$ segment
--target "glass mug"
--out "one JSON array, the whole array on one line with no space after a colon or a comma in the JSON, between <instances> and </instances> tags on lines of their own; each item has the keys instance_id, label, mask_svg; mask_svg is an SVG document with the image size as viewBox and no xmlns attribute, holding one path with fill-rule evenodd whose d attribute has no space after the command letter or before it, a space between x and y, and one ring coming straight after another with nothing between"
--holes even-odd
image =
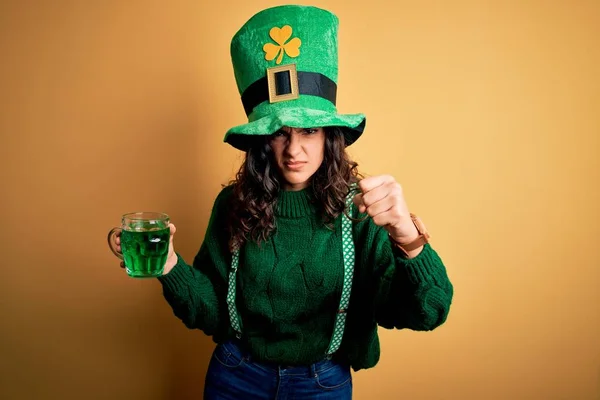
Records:
<instances>
[{"instance_id":1,"label":"glass mug","mask_svg":"<svg viewBox=\"0 0 600 400\"><path fill-rule=\"evenodd\" d=\"M161 276L168 256L170 236L169 219L167 214L155 212L136 212L123 215L121 221L121 226L112 228L108 235L108 243L110 248L115 255L124 261L127 274L131 277L138 278L148 278ZM114 237L119 230L121 233L120 240L121 252L117 252Z\"/></svg>"}]
</instances>

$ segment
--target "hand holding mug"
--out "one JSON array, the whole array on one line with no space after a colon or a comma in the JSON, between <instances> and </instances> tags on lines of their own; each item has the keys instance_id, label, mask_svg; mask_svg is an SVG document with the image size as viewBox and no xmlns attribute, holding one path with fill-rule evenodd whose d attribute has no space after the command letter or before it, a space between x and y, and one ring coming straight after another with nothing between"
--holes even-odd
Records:
<instances>
[{"instance_id":1,"label":"hand holding mug","mask_svg":"<svg viewBox=\"0 0 600 400\"><path fill-rule=\"evenodd\" d=\"M113 228L108 235L108 244L113 253L122 260L121 267L125 268L129 276L138 278L157 277L168 273L176 265L177 257L173 247L173 236L176 230L175 226L170 223L168 215L154 212L125 213L122 218L120 227Z\"/></svg>"}]
</instances>

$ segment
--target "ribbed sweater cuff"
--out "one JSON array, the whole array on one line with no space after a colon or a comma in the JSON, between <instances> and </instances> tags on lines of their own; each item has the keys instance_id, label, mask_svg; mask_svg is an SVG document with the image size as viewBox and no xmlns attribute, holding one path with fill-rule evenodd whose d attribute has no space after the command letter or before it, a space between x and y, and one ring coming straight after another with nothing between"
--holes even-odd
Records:
<instances>
[{"instance_id":1,"label":"ribbed sweater cuff","mask_svg":"<svg viewBox=\"0 0 600 400\"><path fill-rule=\"evenodd\" d=\"M177 262L173 269L167 274L157 278L166 289L167 290L173 293L179 293L186 290L189 285L189 281L193 278L190 268L179 254L177 254Z\"/></svg>"},{"instance_id":2,"label":"ribbed sweater cuff","mask_svg":"<svg viewBox=\"0 0 600 400\"><path fill-rule=\"evenodd\" d=\"M425 244L421 252L416 257L408 259L403 255L401 251L393 246L392 247L398 261L399 265L403 267L407 273L411 282L418 285L422 283L430 283L437 284L441 282L437 279L440 272L441 259L429 244Z\"/></svg>"}]
</instances>

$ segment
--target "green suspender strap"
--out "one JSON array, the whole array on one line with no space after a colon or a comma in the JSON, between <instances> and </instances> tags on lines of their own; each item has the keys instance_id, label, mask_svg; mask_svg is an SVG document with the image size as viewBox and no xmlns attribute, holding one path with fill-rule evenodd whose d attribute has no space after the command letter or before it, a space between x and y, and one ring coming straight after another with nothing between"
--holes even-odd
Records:
<instances>
[{"instance_id":1,"label":"green suspender strap","mask_svg":"<svg viewBox=\"0 0 600 400\"><path fill-rule=\"evenodd\" d=\"M335 353L339 348L341 344L345 326L352 285L352 281L354 273L355 257L355 250L352 235L352 224L346 213L342 213L342 246L344 266L344 272L342 292L340 302L336 316L333 332L329 347L326 353L328 355ZM231 326L236 333L236 338L241 338L242 332L241 324L236 305L236 275L239 264L239 249L232 251L232 262L229 274L227 296L226 300L228 307ZM350 210L355 191L351 190L346 199L346 207Z\"/></svg>"},{"instance_id":2,"label":"green suspender strap","mask_svg":"<svg viewBox=\"0 0 600 400\"><path fill-rule=\"evenodd\" d=\"M229 273L227 296L226 300L228 307L231 326L236 333L237 339L241 338L241 332L240 319L237 312L236 303L236 275L239 264L239 249L235 249L232 254L232 262L231 269Z\"/></svg>"},{"instance_id":3,"label":"green suspender strap","mask_svg":"<svg viewBox=\"0 0 600 400\"><path fill-rule=\"evenodd\" d=\"M330 355L336 352L339 348L341 344L346 321L347 311L349 303L354 272L355 260L355 252L354 243L352 235L352 224L346 213L342 213L342 245L344 268L344 272L342 293L335 321L332 338L326 354ZM352 203L355 191L353 186L346 198L346 207L350 213Z\"/></svg>"}]
</instances>

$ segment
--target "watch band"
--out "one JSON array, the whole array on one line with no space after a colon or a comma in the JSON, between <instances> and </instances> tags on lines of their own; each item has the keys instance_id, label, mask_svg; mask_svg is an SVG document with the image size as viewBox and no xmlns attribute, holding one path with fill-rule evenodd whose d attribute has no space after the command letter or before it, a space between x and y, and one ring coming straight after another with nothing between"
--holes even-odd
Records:
<instances>
[{"instance_id":1,"label":"watch band","mask_svg":"<svg viewBox=\"0 0 600 400\"><path fill-rule=\"evenodd\" d=\"M405 256L409 256L408 252L416 249L424 245L429 242L430 236L421 220L415 214L411 213L410 215L413 222L419 234L419 236L415 239L409 243L405 244L401 244L395 240L390 234L389 236L390 240L403 252Z\"/></svg>"}]
</instances>

